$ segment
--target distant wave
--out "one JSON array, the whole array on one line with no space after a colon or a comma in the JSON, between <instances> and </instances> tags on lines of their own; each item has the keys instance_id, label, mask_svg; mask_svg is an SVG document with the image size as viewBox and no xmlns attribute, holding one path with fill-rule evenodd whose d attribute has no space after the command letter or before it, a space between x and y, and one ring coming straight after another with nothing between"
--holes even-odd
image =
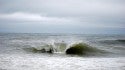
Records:
<instances>
[{"instance_id":1,"label":"distant wave","mask_svg":"<svg viewBox=\"0 0 125 70\"><path fill-rule=\"evenodd\" d=\"M104 40L100 41L100 43L111 44L125 44L125 40L123 39L119 39L115 40Z\"/></svg>"},{"instance_id":2,"label":"distant wave","mask_svg":"<svg viewBox=\"0 0 125 70\"><path fill-rule=\"evenodd\" d=\"M125 40L120 39L116 40L116 41L125 43Z\"/></svg>"}]
</instances>

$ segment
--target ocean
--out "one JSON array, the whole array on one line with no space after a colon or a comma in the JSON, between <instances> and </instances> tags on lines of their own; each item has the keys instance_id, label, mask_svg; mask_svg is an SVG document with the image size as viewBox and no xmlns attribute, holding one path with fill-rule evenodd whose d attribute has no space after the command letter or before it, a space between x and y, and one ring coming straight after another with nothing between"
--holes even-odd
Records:
<instances>
[{"instance_id":1,"label":"ocean","mask_svg":"<svg viewBox=\"0 0 125 70\"><path fill-rule=\"evenodd\" d=\"M60 34L42 33L0 33L0 70L125 70L125 35L109 34L111 35L105 34ZM91 52L91 50L87 51L86 50L87 54L78 55L76 54L67 54L66 52L73 44L84 43L94 48L98 49L97 51ZM51 52L50 49L50 48L52 48Z\"/></svg>"}]
</instances>

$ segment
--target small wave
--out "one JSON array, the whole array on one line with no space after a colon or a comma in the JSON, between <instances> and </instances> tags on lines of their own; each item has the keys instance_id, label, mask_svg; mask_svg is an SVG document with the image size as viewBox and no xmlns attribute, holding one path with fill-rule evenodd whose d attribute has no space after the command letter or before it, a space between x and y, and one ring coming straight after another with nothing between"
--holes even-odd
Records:
<instances>
[{"instance_id":1,"label":"small wave","mask_svg":"<svg viewBox=\"0 0 125 70\"><path fill-rule=\"evenodd\" d=\"M54 51L54 49L52 45L47 45L49 44L38 47L33 47L23 48L25 51L35 53L53 53Z\"/></svg>"},{"instance_id":2,"label":"small wave","mask_svg":"<svg viewBox=\"0 0 125 70\"><path fill-rule=\"evenodd\" d=\"M34 47L29 47L31 48L23 48L24 50L29 52L36 53L53 53L53 49L51 47L49 50L43 49L45 48L41 49L38 49Z\"/></svg>"}]
</instances>

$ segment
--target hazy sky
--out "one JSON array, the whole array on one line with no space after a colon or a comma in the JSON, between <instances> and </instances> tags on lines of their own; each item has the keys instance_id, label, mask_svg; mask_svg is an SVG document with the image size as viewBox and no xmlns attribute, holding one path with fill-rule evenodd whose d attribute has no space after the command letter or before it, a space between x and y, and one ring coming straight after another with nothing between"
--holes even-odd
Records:
<instances>
[{"instance_id":1,"label":"hazy sky","mask_svg":"<svg viewBox=\"0 0 125 70\"><path fill-rule=\"evenodd\" d=\"M125 0L0 0L0 32L5 32L28 33L72 33L99 34L125 34Z\"/></svg>"}]
</instances>

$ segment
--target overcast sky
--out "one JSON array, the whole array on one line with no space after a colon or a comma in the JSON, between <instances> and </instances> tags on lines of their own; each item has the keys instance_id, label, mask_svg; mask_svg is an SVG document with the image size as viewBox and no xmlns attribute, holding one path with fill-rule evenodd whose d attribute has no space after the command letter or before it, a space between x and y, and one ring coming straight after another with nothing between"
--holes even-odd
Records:
<instances>
[{"instance_id":1,"label":"overcast sky","mask_svg":"<svg viewBox=\"0 0 125 70\"><path fill-rule=\"evenodd\" d=\"M74 33L93 34L125 34L125 0L0 0L0 32L19 33Z\"/></svg>"}]
</instances>

